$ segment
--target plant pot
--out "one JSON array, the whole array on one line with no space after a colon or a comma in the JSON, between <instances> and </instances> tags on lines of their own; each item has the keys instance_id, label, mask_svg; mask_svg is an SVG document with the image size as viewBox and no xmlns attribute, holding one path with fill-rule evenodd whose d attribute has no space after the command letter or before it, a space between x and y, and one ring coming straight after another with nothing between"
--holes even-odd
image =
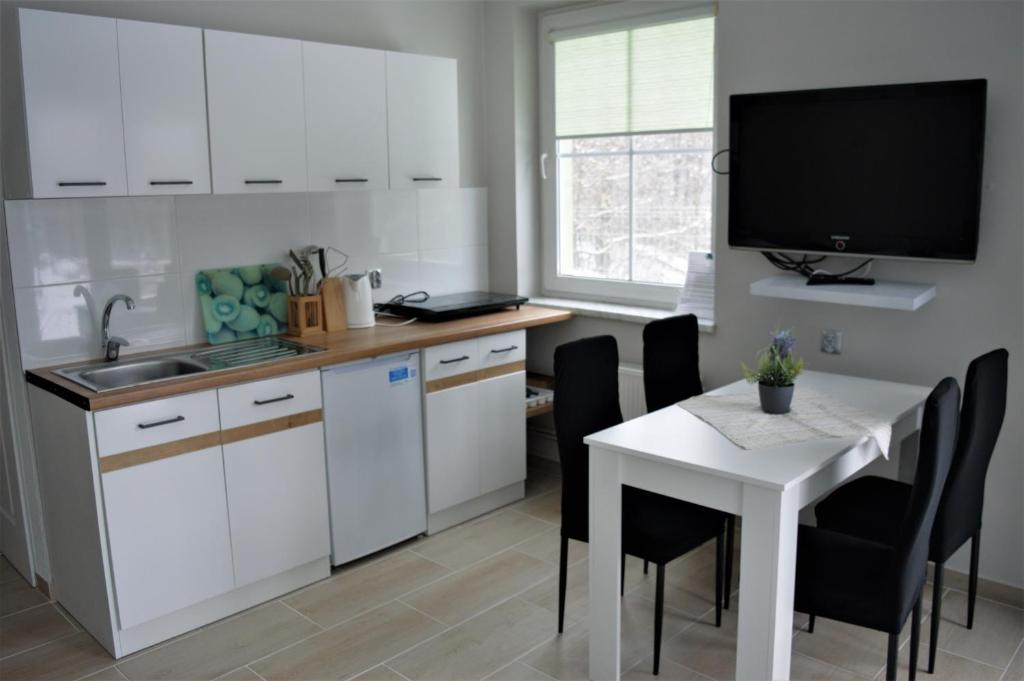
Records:
<instances>
[{"instance_id":1,"label":"plant pot","mask_svg":"<svg viewBox=\"0 0 1024 681\"><path fill-rule=\"evenodd\" d=\"M784 414L790 411L794 388L793 384L786 386L770 386L763 384L759 384L759 394L761 407L764 412L770 414Z\"/></svg>"}]
</instances>

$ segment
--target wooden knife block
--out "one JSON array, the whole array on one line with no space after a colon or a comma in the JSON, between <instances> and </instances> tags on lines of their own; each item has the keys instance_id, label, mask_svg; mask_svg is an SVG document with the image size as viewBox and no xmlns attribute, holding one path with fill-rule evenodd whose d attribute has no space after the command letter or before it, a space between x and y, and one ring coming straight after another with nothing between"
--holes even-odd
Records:
<instances>
[{"instance_id":1,"label":"wooden knife block","mask_svg":"<svg viewBox=\"0 0 1024 681\"><path fill-rule=\"evenodd\" d=\"M346 314L341 280L335 277L323 279L321 290L321 295L323 310L323 330L328 332L343 331L347 329Z\"/></svg>"}]
</instances>

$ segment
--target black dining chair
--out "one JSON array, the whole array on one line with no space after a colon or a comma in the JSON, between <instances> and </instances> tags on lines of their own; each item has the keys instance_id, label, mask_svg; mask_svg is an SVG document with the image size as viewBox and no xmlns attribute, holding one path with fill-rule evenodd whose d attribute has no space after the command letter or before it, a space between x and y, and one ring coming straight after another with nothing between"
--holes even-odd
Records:
<instances>
[{"instance_id":1,"label":"black dining chair","mask_svg":"<svg viewBox=\"0 0 1024 681\"><path fill-rule=\"evenodd\" d=\"M556 348L554 357L555 379L554 415L562 476L561 535L559 571L558 631L563 632L567 573L568 540L573 539L587 543L589 536L589 453L583 437L623 422L618 395L618 355L616 340L610 336L600 336L567 343ZM665 565L714 537L718 543L718 564L716 568L716 627L721 623L722 584L721 573L722 544L725 514L680 500L624 485L622 491L622 548L624 553L652 562L657 566L653 671L656 676L659 670L664 597Z\"/></svg>"},{"instance_id":2,"label":"black dining chair","mask_svg":"<svg viewBox=\"0 0 1024 681\"><path fill-rule=\"evenodd\" d=\"M800 525L798 534L794 608L798 611L888 633L886 680L896 679L899 634L911 614L910 679L915 679L920 632L921 599L926 577L930 535L956 446L959 411L960 389L954 378L946 378L939 383L926 400L920 436L919 456L914 480L905 510L889 520L896 525L895 539L890 545L823 528Z\"/></svg>"},{"instance_id":3,"label":"black dining chair","mask_svg":"<svg viewBox=\"0 0 1024 681\"><path fill-rule=\"evenodd\" d=\"M1008 364L1008 351L997 349L977 358L970 363L966 376L958 437L952 465L941 499L930 539L929 559L935 563L928 665L928 673L934 673L940 619L944 563L970 539L971 549L968 597L967 628L973 627L977 588L980 536L986 474L1005 414ZM911 485L886 478L867 476L855 480L837 489L815 507L817 526L887 544L895 543L897 536L891 518L900 517L909 502Z\"/></svg>"},{"instance_id":4,"label":"black dining chair","mask_svg":"<svg viewBox=\"0 0 1024 681\"><path fill-rule=\"evenodd\" d=\"M697 317L691 313L653 321L645 325L643 332L643 368L646 409L651 412L703 393L702 380L700 375L698 346L699 330ZM735 515L729 514L726 521L725 576L724 610L730 608L735 533ZM647 573L647 562L643 569Z\"/></svg>"}]
</instances>

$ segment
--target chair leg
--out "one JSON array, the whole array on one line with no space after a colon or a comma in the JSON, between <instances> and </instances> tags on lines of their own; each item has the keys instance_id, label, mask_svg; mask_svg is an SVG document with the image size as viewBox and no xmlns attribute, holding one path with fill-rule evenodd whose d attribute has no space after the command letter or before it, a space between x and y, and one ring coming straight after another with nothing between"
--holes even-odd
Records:
<instances>
[{"instance_id":1,"label":"chair leg","mask_svg":"<svg viewBox=\"0 0 1024 681\"><path fill-rule=\"evenodd\" d=\"M888 639L887 658L885 674L886 681L896 681L899 641L899 636L896 634L889 634Z\"/></svg>"},{"instance_id":2,"label":"chair leg","mask_svg":"<svg viewBox=\"0 0 1024 681\"><path fill-rule=\"evenodd\" d=\"M723 565L725 539L723 530L716 538L715 588L715 627L721 627L722 617L723 593L723 584L724 580Z\"/></svg>"},{"instance_id":3,"label":"chair leg","mask_svg":"<svg viewBox=\"0 0 1024 681\"><path fill-rule=\"evenodd\" d=\"M626 554L623 552L621 556L620 577L620 596L624 596L624 584L625 574L626 558Z\"/></svg>"},{"instance_id":4,"label":"chair leg","mask_svg":"<svg viewBox=\"0 0 1024 681\"><path fill-rule=\"evenodd\" d=\"M943 584L944 570L944 564L940 563L936 563L934 568L933 587L932 609L931 614L930 637L928 668L928 674L934 673L941 612Z\"/></svg>"},{"instance_id":5,"label":"chair leg","mask_svg":"<svg viewBox=\"0 0 1024 681\"><path fill-rule=\"evenodd\" d=\"M656 565L656 587L655 610L654 651L653 662L653 675L659 675L663 616L664 598L665 564L661 563Z\"/></svg>"},{"instance_id":6,"label":"chair leg","mask_svg":"<svg viewBox=\"0 0 1024 681\"><path fill-rule=\"evenodd\" d=\"M726 540L725 575L724 609L728 610L730 606L730 602L733 578L733 560L735 533L735 516L729 515L726 521L726 531L727 535Z\"/></svg>"},{"instance_id":7,"label":"chair leg","mask_svg":"<svg viewBox=\"0 0 1024 681\"><path fill-rule=\"evenodd\" d=\"M920 631L922 604L922 597L920 596L913 607L909 659L909 677L910 681L915 681L917 668L918 657L918 653L920 642Z\"/></svg>"},{"instance_id":8,"label":"chair leg","mask_svg":"<svg viewBox=\"0 0 1024 681\"><path fill-rule=\"evenodd\" d=\"M814 613L809 615L808 629L808 633L814 634L815 621L815 617Z\"/></svg>"},{"instance_id":9,"label":"chair leg","mask_svg":"<svg viewBox=\"0 0 1024 681\"><path fill-rule=\"evenodd\" d=\"M967 628L972 630L973 624L977 591L979 554L980 552L980 528L973 536L971 540L971 551L968 600Z\"/></svg>"},{"instance_id":10,"label":"chair leg","mask_svg":"<svg viewBox=\"0 0 1024 681\"><path fill-rule=\"evenodd\" d=\"M648 574L649 561L645 559L644 561L643 568L643 572L645 575Z\"/></svg>"},{"instance_id":11,"label":"chair leg","mask_svg":"<svg viewBox=\"0 0 1024 681\"><path fill-rule=\"evenodd\" d=\"M559 568L559 598L558 621L558 632L563 633L567 579L568 537L562 535L561 542Z\"/></svg>"}]
</instances>

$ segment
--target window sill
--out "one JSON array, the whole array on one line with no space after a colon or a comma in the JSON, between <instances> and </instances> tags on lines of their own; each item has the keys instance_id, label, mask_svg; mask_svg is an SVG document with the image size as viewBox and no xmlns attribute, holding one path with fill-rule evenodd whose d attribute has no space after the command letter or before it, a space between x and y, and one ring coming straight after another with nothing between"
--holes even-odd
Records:
<instances>
[{"instance_id":1,"label":"window sill","mask_svg":"<svg viewBox=\"0 0 1024 681\"><path fill-rule=\"evenodd\" d=\"M673 310L590 301L576 299L545 297L535 297L529 299L529 304L533 305L570 310L579 316L606 319L631 323L643 324L675 315ZM713 333L715 329L715 322L704 319L698 319L698 326L700 331L706 333Z\"/></svg>"}]
</instances>

